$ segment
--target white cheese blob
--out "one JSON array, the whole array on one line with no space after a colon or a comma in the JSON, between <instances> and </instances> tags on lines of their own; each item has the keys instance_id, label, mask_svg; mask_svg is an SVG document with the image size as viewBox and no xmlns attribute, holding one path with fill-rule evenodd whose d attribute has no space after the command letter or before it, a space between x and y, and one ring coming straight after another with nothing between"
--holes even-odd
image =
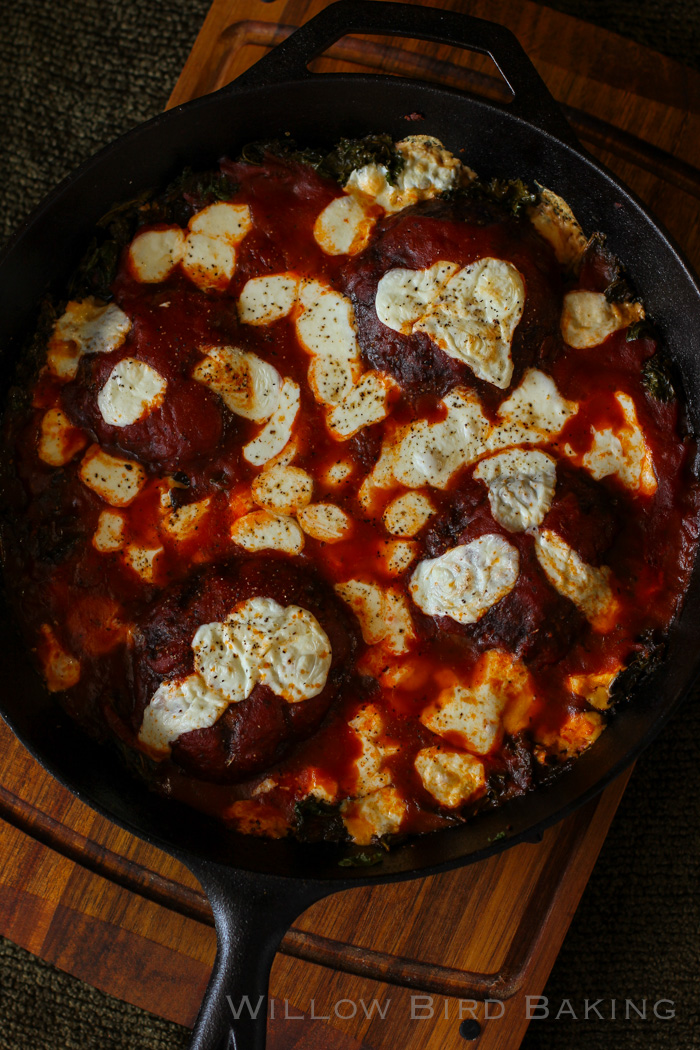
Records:
<instances>
[{"instance_id":1,"label":"white cheese blob","mask_svg":"<svg viewBox=\"0 0 700 1050\"><path fill-rule=\"evenodd\" d=\"M517 448L493 456L480 462L474 472L474 477L486 483L491 511L495 520L510 532L523 532L542 523L552 504L556 482L556 461L545 453L535 450Z\"/></svg>"},{"instance_id":2,"label":"white cheese blob","mask_svg":"<svg viewBox=\"0 0 700 1050\"><path fill-rule=\"evenodd\" d=\"M279 393L279 404L260 433L243 448L243 457L254 466L261 466L280 454L291 440L293 427L299 411L300 401L300 389L298 384L289 378L284 378Z\"/></svg>"},{"instance_id":3,"label":"white cheese blob","mask_svg":"<svg viewBox=\"0 0 700 1050\"><path fill-rule=\"evenodd\" d=\"M42 418L37 450L39 458L50 466L60 467L68 463L87 443L87 439L82 431L74 426L64 412L58 408L52 408L47 411Z\"/></svg>"},{"instance_id":4,"label":"white cheese blob","mask_svg":"<svg viewBox=\"0 0 700 1050\"><path fill-rule=\"evenodd\" d=\"M332 655L329 639L314 616L302 607L292 605L285 608L281 620L260 668L260 680L290 703L303 701L319 694L325 686L331 665Z\"/></svg>"},{"instance_id":5,"label":"white cheese blob","mask_svg":"<svg viewBox=\"0 0 700 1050\"><path fill-rule=\"evenodd\" d=\"M252 497L259 506L276 513L291 515L307 506L311 502L314 480L306 471L291 465L277 464L264 470L254 481L252 487Z\"/></svg>"},{"instance_id":6,"label":"white cheese blob","mask_svg":"<svg viewBox=\"0 0 700 1050\"><path fill-rule=\"evenodd\" d=\"M189 221L188 225L191 232L197 234L202 234L227 241L234 246L240 243L245 237L252 227L252 216L249 206L227 202L216 202L199 211Z\"/></svg>"},{"instance_id":7,"label":"white cheese blob","mask_svg":"<svg viewBox=\"0 0 700 1050\"><path fill-rule=\"evenodd\" d=\"M434 137L415 134L395 144L395 149L403 161L403 166L394 180L390 181L387 167L381 164L371 163L352 172L345 185L346 192L358 192L371 197L387 212L394 212L423 200L431 199L457 185L466 177L474 177L472 173Z\"/></svg>"},{"instance_id":8,"label":"white cheese blob","mask_svg":"<svg viewBox=\"0 0 700 1050\"><path fill-rule=\"evenodd\" d=\"M242 323L258 326L271 324L289 314L296 302L299 279L295 274L284 272L249 279L241 293L238 304L238 315Z\"/></svg>"},{"instance_id":9,"label":"white cheese blob","mask_svg":"<svg viewBox=\"0 0 700 1050\"><path fill-rule=\"evenodd\" d=\"M362 797L380 789L391 785L391 774L383 765L385 757L398 751L398 746L386 738L384 719L378 707L374 704L364 704L348 724L360 742L362 750L359 758L354 761L356 780L351 794L356 797Z\"/></svg>"},{"instance_id":10,"label":"white cheese blob","mask_svg":"<svg viewBox=\"0 0 700 1050\"><path fill-rule=\"evenodd\" d=\"M186 240L182 264L182 268L189 279L203 291L218 290L226 290L235 270L236 262L236 250L227 240L203 233L190 233Z\"/></svg>"},{"instance_id":11,"label":"white cheese blob","mask_svg":"<svg viewBox=\"0 0 700 1050\"><path fill-rule=\"evenodd\" d=\"M320 480L329 487L338 487L344 484L356 472L355 464L350 460L338 459L328 466L321 476Z\"/></svg>"},{"instance_id":12,"label":"white cheese blob","mask_svg":"<svg viewBox=\"0 0 700 1050\"><path fill-rule=\"evenodd\" d=\"M498 534L485 534L466 544L455 547L436 558L421 561L412 575L410 589L414 601L423 612L432 616L448 616L462 624L476 623L490 607L508 594L515 585L519 572L519 551Z\"/></svg>"},{"instance_id":13,"label":"white cheese blob","mask_svg":"<svg viewBox=\"0 0 700 1050\"><path fill-rule=\"evenodd\" d=\"M228 702L235 703L246 699L250 694L258 678L259 662L251 648L241 636L243 632L235 629L230 622L213 622L199 627L192 642L196 670L210 689L215 691Z\"/></svg>"},{"instance_id":14,"label":"white cheese blob","mask_svg":"<svg viewBox=\"0 0 700 1050\"><path fill-rule=\"evenodd\" d=\"M119 348L124 342L132 326L131 319L114 303L104 304L93 298L68 302L64 313L55 324L49 343L47 362L50 371L59 378L70 379L75 378L81 354L108 353Z\"/></svg>"},{"instance_id":15,"label":"white cheese blob","mask_svg":"<svg viewBox=\"0 0 700 1050\"><path fill-rule=\"evenodd\" d=\"M82 459L79 474L83 483L90 488L108 504L119 507L127 506L134 500L147 480L146 472L137 462L113 456L103 451L99 445L94 444L87 451Z\"/></svg>"},{"instance_id":16,"label":"white cheese blob","mask_svg":"<svg viewBox=\"0 0 700 1050\"><path fill-rule=\"evenodd\" d=\"M493 427L487 438L487 447L491 450L522 444L546 443L561 432L568 420L578 412L578 403L563 399L551 377L537 369L527 369L519 386L498 408L499 423Z\"/></svg>"},{"instance_id":17,"label":"white cheese blob","mask_svg":"<svg viewBox=\"0 0 700 1050\"><path fill-rule=\"evenodd\" d=\"M458 470L474 462L485 450L485 441L489 426L478 398L473 392L462 388L455 388L441 401L447 411L445 421L432 424L420 420L410 425L395 450L392 468L395 479L406 487L419 488L428 485L444 489Z\"/></svg>"},{"instance_id":18,"label":"white cheese blob","mask_svg":"<svg viewBox=\"0 0 700 1050\"><path fill-rule=\"evenodd\" d=\"M350 300L321 281L313 279L302 280L299 289L299 301L303 309L296 321L297 335L305 350L314 357L329 357L347 361L360 360L360 352L356 334L354 314Z\"/></svg>"},{"instance_id":19,"label":"white cheese blob","mask_svg":"<svg viewBox=\"0 0 700 1050\"><path fill-rule=\"evenodd\" d=\"M331 503L316 503L305 506L297 512L297 519L304 532L313 538L325 543L334 543L348 538L352 531L353 525L352 519L339 507Z\"/></svg>"},{"instance_id":20,"label":"white cheese blob","mask_svg":"<svg viewBox=\"0 0 700 1050\"><path fill-rule=\"evenodd\" d=\"M383 420L388 414L388 398L397 385L388 374L375 371L364 372L358 383L352 388L343 401L331 410L327 419L328 427L333 437L340 440L348 439L365 427Z\"/></svg>"},{"instance_id":21,"label":"white cheese blob","mask_svg":"<svg viewBox=\"0 0 700 1050\"><path fill-rule=\"evenodd\" d=\"M129 248L129 262L136 279L143 283L159 283L167 278L184 257L186 237L182 229L176 226L171 226L163 229L146 231L136 235Z\"/></svg>"},{"instance_id":22,"label":"white cheese blob","mask_svg":"<svg viewBox=\"0 0 700 1050\"><path fill-rule=\"evenodd\" d=\"M377 289L375 304L376 313L382 324L397 332L407 335L411 334L414 325L425 313L449 280L459 269L457 264L440 260L428 269L416 270L397 268L387 271L380 280Z\"/></svg>"},{"instance_id":23,"label":"white cheese blob","mask_svg":"<svg viewBox=\"0 0 700 1050\"><path fill-rule=\"evenodd\" d=\"M582 349L598 346L614 332L623 329L644 318L644 310L641 303L609 303L603 293L579 290L567 293L564 298L561 320L561 332L566 343L573 348Z\"/></svg>"},{"instance_id":24,"label":"white cheese blob","mask_svg":"<svg viewBox=\"0 0 700 1050\"><path fill-rule=\"evenodd\" d=\"M196 673L183 678L161 683L145 710L143 720L138 735L139 742L159 757L165 757L171 753L171 744L182 735L191 731L208 728L214 724L229 705L229 701L220 693L209 688L201 676Z\"/></svg>"},{"instance_id":25,"label":"white cheese blob","mask_svg":"<svg viewBox=\"0 0 700 1050\"><path fill-rule=\"evenodd\" d=\"M77 684L80 679L81 671L80 662L63 648L51 626L43 623L40 628L41 640L37 649L47 689L52 692L58 692L66 690Z\"/></svg>"},{"instance_id":26,"label":"white cheese blob","mask_svg":"<svg viewBox=\"0 0 700 1050\"><path fill-rule=\"evenodd\" d=\"M170 539L178 543L183 543L193 538L199 530L209 512L211 501L210 496L199 501L183 505L167 514L163 521L163 528Z\"/></svg>"},{"instance_id":27,"label":"white cheese blob","mask_svg":"<svg viewBox=\"0 0 700 1050\"><path fill-rule=\"evenodd\" d=\"M362 370L359 361L324 356L313 359L310 363L308 369L308 377L309 385L315 398L320 404L332 407L340 405L352 392L354 385L361 376Z\"/></svg>"},{"instance_id":28,"label":"white cheese blob","mask_svg":"<svg viewBox=\"0 0 700 1050\"><path fill-rule=\"evenodd\" d=\"M571 269L575 268L586 246L587 240L569 205L560 197L543 186L540 190L540 201L535 207L528 210L528 216L535 229L552 247L558 262Z\"/></svg>"},{"instance_id":29,"label":"white cheese blob","mask_svg":"<svg viewBox=\"0 0 700 1050\"><path fill-rule=\"evenodd\" d=\"M458 806L472 798L483 793L486 786L486 780L483 763L469 753L447 750L439 745L420 750L413 763L425 789L442 805L451 808Z\"/></svg>"},{"instance_id":30,"label":"white cheese blob","mask_svg":"<svg viewBox=\"0 0 700 1050\"><path fill-rule=\"evenodd\" d=\"M373 839L398 832L407 809L407 804L395 786L388 786L356 800L347 800L341 804L341 816L352 841L359 845L369 845Z\"/></svg>"},{"instance_id":31,"label":"white cheese blob","mask_svg":"<svg viewBox=\"0 0 700 1050\"><path fill-rule=\"evenodd\" d=\"M383 549L383 565L390 576L401 576L410 566L416 558L418 547L417 543L401 540L396 540L387 542Z\"/></svg>"},{"instance_id":32,"label":"white cheese blob","mask_svg":"<svg viewBox=\"0 0 700 1050\"><path fill-rule=\"evenodd\" d=\"M206 355L193 371L193 378L207 386L220 396L230 410L241 417L260 423L266 420L275 412L280 402L282 378L274 367L253 353L230 346L215 346L202 348Z\"/></svg>"},{"instance_id":33,"label":"white cheese blob","mask_svg":"<svg viewBox=\"0 0 700 1050\"><path fill-rule=\"evenodd\" d=\"M92 543L95 548L102 553L109 553L120 550L124 544L125 517L116 511L104 510L100 514L95 532L92 538Z\"/></svg>"},{"instance_id":34,"label":"white cheese blob","mask_svg":"<svg viewBox=\"0 0 700 1050\"><path fill-rule=\"evenodd\" d=\"M527 725L527 714L536 700L533 681L524 665L510 654L497 650L488 650L479 658L469 684L456 682L441 691L437 698L424 707L419 718L431 731L468 750L480 754L487 754L500 744L504 732L516 732Z\"/></svg>"},{"instance_id":35,"label":"white cheese blob","mask_svg":"<svg viewBox=\"0 0 700 1050\"><path fill-rule=\"evenodd\" d=\"M383 520L387 531L396 536L411 537L417 534L435 512L435 508L427 495L420 492L409 492L391 501L384 513Z\"/></svg>"},{"instance_id":36,"label":"white cheese blob","mask_svg":"<svg viewBox=\"0 0 700 1050\"><path fill-rule=\"evenodd\" d=\"M163 552L163 547L145 547L139 544L129 544L124 548L123 555L128 566L145 582L150 584L155 582L157 576L159 559Z\"/></svg>"},{"instance_id":37,"label":"white cheese blob","mask_svg":"<svg viewBox=\"0 0 700 1050\"><path fill-rule=\"evenodd\" d=\"M250 512L234 522L230 533L232 541L250 552L255 552L271 549L294 555L301 553L304 546L304 534L295 520L289 516L274 514L264 510Z\"/></svg>"},{"instance_id":38,"label":"white cheese blob","mask_svg":"<svg viewBox=\"0 0 700 1050\"><path fill-rule=\"evenodd\" d=\"M103 419L107 424L118 427L124 427L140 421L162 404L167 388L167 380L158 372L146 363L135 358L128 357L122 359L113 369L105 384L100 390L97 397L97 403Z\"/></svg>"},{"instance_id":39,"label":"white cheese blob","mask_svg":"<svg viewBox=\"0 0 700 1050\"><path fill-rule=\"evenodd\" d=\"M639 423L634 402L625 392L617 391L614 396L624 416L624 426L598 430L591 428L593 439L592 447L580 459L581 464L597 480L614 475L629 489L642 495L651 495L656 491L658 484L654 470L652 454ZM567 445L564 450L570 455L574 455Z\"/></svg>"},{"instance_id":40,"label":"white cheese blob","mask_svg":"<svg viewBox=\"0 0 700 1050\"><path fill-rule=\"evenodd\" d=\"M477 377L503 389L509 385L514 370L510 348L515 330L522 316L525 300L525 286L519 271L512 264L496 258L483 258L465 267L452 277L423 316L414 326L413 331L423 332L448 355L467 364Z\"/></svg>"},{"instance_id":41,"label":"white cheese blob","mask_svg":"<svg viewBox=\"0 0 700 1050\"><path fill-rule=\"evenodd\" d=\"M610 583L612 573L608 567L595 568L585 563L578 554L557 533L543 528L535 537L535 550L538 560L550 583L559 593L573 601L597 632L604 633L614 626L619 610L619 604L613 593Z\"/></svg>"},{"instance_id":42,"label":"white cheese blob","mask_svg":"<svg viewBox=\"0 0 700 1050\"><path fill-rule=\"evenodd\" d=\"M356 579L352 579L335 585L336 592L350 607L358 619L364 641L370 645L382 644L385 650L394 655L401 655L409 650L416 637L406 598L399 588L394 587L384 588L379 584Z\"/></svg>"},{"instance_id":43,"label":"white cheese blob","mask_svg":"<svg viewBox=\"0 0 700 1050\"><path fill-rule=\"evenodd\" d=\"M313 230L313 235L316 242L325 253L332 256L345 255L354 255L363 250L367 243L376 220L367 206L359 196L350 194L336 198L327 205L317 218Z\"/></svg>"}]
</instances>

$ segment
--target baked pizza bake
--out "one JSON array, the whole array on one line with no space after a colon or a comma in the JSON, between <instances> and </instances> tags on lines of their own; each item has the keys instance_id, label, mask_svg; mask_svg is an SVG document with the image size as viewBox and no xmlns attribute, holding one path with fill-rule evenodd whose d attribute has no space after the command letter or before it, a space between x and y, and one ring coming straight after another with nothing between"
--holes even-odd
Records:
<instances>
[{"instance_id":1,"label":"baked pizza bake","mask_svg":"<svg viewBox=\"0 0 700 1050\"><path fill-rule=\"evenodd\" d=\"M106 215L63 300L48 299L10 399L4 427L4 558L7 586L47 687L94 737L113 741L156 790L180 799L244 833L372 843L460 823L553 777L595 741L640 674L658 657L689 577L697 538L697 484L692 472L693 446L662 345L626 272L599 235L585 236L566 202L544 187L482 179L434 138L417 134L394 144L386 135L339 143L332 151L298 150L291 141L252 145L210 174L185 173L165 190L118 207Z\"/></svg>"}]
</instances>

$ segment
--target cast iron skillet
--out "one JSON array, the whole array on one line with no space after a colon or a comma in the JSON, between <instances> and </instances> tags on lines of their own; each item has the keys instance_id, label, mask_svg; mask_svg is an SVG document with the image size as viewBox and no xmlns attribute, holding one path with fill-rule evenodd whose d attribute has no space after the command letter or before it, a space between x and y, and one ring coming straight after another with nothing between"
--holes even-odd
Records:
<instances>
[{"instance_id":1,"label":"cast iron skillet","mask_svg":"<svg viewBox=\"0 0 700 1050\"><path fill-rule=\"evenodd\" d=\"M585 230L606 230L610 247L626 261L651 313L658 320L683 380L692 430L700 433L700 288L674 245L627 190L583 151L515 38L502 27L451 12L390 3L343 0L324 11L232 85L158 117L126 135L86 163L45 200L11 242L0 261L0 320L3 336L0 376L6 391L23 334L31 330L36 304L48 287L60 288L76 262L98 218L117 201L131 198L142 189L162 185L188 165L204 168L251 140L290 132L301 144L332 143L341 137L385 131L400 140L410 129L403 117L418 110L424 117L419 131L437 136L479 172L541 181L567 199ZM254 1006L265 995L275 948L292 920L315 900L346 887L431 874L476 861L538 834L605 787L649 742L695 680L700 659L695 638L700 621L700 572L696 564L681 616L672 627L665 664L641 683L595 746L551 786L511 802L465 826L420 837L391 850L379 866L366 870L337 866L347 846L259 840L231 833L202 815L153 794L127 772L115 755L96 746L59 710L34 671L4 602L0 608L0 709L7 722L42 765L84 801L121 826L174 855L194 872L210 898L218 933L217 963L193 1034L193 1050L261 1050L265 1041L265 999L255 1021L245 1010L233 1027L226 995L236 1004L245 992ZM514 94L510 105L497 105L429 84L373 75L314 75L306 64L347 32L401 35L452 44L491 55Z\"/></svg>"}]
</instances>

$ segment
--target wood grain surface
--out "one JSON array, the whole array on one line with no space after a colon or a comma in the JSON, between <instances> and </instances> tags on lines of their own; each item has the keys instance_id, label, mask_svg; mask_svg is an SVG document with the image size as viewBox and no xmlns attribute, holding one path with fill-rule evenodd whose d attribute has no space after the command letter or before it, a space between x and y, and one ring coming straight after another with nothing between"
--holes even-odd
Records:
<instances>
[{"instance_id":1,"label":"wood grain surface","mask_svg":"<svg viewBox=\"0 0 700 1050\"><path fill-rule=\"evenodd\" d=\"M624 777L592 803L546 834L540 844L523 845L481 864L436 877L344 892L312 906L286 935L272 972L269 1042L273 1050L342 1050L361 1047L448 1050L464 1046L459 1022L477 1019L481 1027L480 1048L514 1050L528 1025L524 997L541 992L624 789ZM178 1023L192 1025L216 951L210 909L195 880L180 864L96 815L56 784L2 725L0 814L0 933L99 988ZM515 32L586 146L634 189L683 246L697 268L700 263L698 200L700 196L700 76L653 52L535 4L513 0L443 0L430 6L451 7L504 23ZM325 5L324 0L290 0L266 6L252 0L216 0L168 104L174 105L225 84ZM398 39L345 38L312 65L314 69L381 70L447 83L492 98L504 95L499 73L489 62L456 49Z\"/></svg>"}]
</instances>

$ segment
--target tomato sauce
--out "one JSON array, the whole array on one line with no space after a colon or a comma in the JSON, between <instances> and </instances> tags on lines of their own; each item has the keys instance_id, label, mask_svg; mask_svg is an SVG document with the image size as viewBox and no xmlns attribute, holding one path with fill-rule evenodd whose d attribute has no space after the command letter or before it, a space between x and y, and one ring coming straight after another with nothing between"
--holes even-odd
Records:
<instances>
[{"instance_id":1,"label":"tomato sauce","mask_svg":"<svg viewBox=\"0 0 700 1050\"><path fill-rule=\"evenodd\" d=\"M422 832L453 823L530 788L570 755L550 743L577 712L594 712L587 698L571 690L570 677L618 672L662 637L680 606L697 542L697 485L690 468L695 443L682 433L679 403L657 401L643 384L642 365L658 351L655 338L618 331L591 350L567 348L559 330L562 296L570 286L602 291L610 278L608 263L587 259L577 282L561 270L551 248L528 223L483 200L432 200L378 220L367 248L355 256L325 254L312 236L316 217L342 190L305 166L270 158L261 166L224 160L222 170L236 188L233 201L250 206L253 227L237 249L236 270L225 292L201 292L178 268L161 283L140 283L123 251L112 299L133 321L127 340L116 351L82 355L75 378L68 382L42 369L32 389L32 405L7 417L4 440L14 465L4 478L4 497L15 522L6 537L6 573L24 632L42 659L39 625L48 624L60 646L80 663L80 680L62 693L62 703L91 733L136 748L144 710L160 684L193 672L192 636L199 625L223 620L234 604L261 595L311 610L330 639L333 659L326 686L317 696L291 705L260 683L243 702L231 705L213 726L182 734L166 760L146 759L154 787L241 827L234 814L247 813L271 834L286 832L319 769L341 798L351 797L361 746L348 723L368 703L383 711L384 770L407 803L401 831ZM446 416L441 399L457 385L476 392L489 422L531 368L542 369L579 409L545 450L557 458L556 493L541 527L555 532L592 568L608 567L620 613L610 631L597 633L574 602L555 590L537 559L532 532L510 532L494 519L485 484L473 478L473 463L456 472L445 488L428 490L435 513L409 542L415 550L409 569L398 575L387 567L389 536L378 513L365 510L358 498L360 484L373 469L387 435L419 418L435 424ZM301 387L294 464L315 478L314 500L332 502L352 520L348 536L332 544L307 535L301 554L245 552L231 540L231 521L256 509L250 487L261 471L240 454L261 426L230 411L216 393L191 376L205 347L223 344L253 353ZM402 335L381 324L374 307L378 282L391 268L425 269L444 259L463 267L486 256L511 262L523 277L527 299L512 343L513 377L506 391L475 377L469 367L440 351L425 334ZM342 442L332 436L306 378L310 359L297 338L292 316L261 327L240 323L236 303L250 278L283 271L324 280L352 302L363 367L390 375L395 383L389 416ZM472 682L485 652L508 653L525 667L534 691L527 719L482 756L488 790L458 809L438 805L416 772L415 754L436 744L436 737L417 717L443 688ZM502 535L519 554L516 586L473 624L426 614L412 601L409 583L416 564L486 534ZM122 513L126 535L119 550L98 552L92 541L106 503L80 479L81 452L59 469L40 461L37 450L43 417L59 407L89 443L144 467L146 484ZM615 474L596 480L581 464L596 431L625 427L619 392L632 398L658 485L653 495L630 491ZM353 576L396 589L410 609L415 637L405 655L365 642L357 619L333 587ZM169 382L165 401L142 420L120 429L103 421L96 399L117 362L130 356L148 364ZM208 500L197 527L176 543L164 540L164 521L173 511ZM310 837L343 836L336 806L306 817ZM156 553L145 576L124 561L125 544ZM326 470L340 460L348 465L348 479L330 484ZM397 483L382 492L383 505L407 490ZM271 781L258 804L254 801L265 777ZM457 749L462 743L447 732L442 739Z\"/></svg>"}]
</instances>

